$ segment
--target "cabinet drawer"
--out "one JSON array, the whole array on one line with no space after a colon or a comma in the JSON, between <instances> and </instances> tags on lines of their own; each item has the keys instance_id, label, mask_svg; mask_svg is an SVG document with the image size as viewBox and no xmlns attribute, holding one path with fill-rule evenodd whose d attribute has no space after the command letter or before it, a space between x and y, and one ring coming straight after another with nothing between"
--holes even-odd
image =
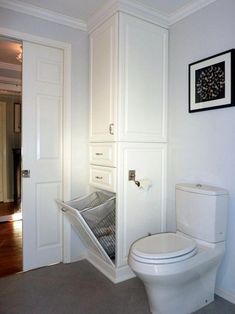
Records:
<instances>
[{"instance_id":1,"label":"cabinet drawer","mask_svg":"<svg viewBox=\"0 0 235 314\"><path fill-rule=\"evenodd\" d=\"M92 164L104 166L111 166L115 167L116 165L116 145L111 143L106 144L104 143L100 144L99 143L95 144L91 144L90 147L90 163Z\"/></svg>"},{"instance_id":2,"label":"cabinet drawer","mask_svg":"<svg viewBox=\"0 0 235 314\"><path fill-rule=\"evenodd\" d=\"M116 192L116 169L114 168L108 167L92 166L91 164L90 169L90 185L109 191L114 192Z\"/></svg>"}]
</instances>

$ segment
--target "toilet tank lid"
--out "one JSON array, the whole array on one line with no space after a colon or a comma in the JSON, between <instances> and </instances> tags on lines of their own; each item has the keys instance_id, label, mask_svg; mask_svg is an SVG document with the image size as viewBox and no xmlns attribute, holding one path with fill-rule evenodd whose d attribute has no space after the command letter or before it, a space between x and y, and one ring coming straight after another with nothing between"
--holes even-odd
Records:
<instances>
[{"instance_id":1,"label":"toilet tank lid","mask_svg":"<svg viewBox=\"0 0 235 314\"><path fill-rule=\"evenodd\" d=\"M181 183L183 184L176 184L176 190L181 190L193 193L210 195L214 196L221 195L228 195L228 191L222 188L218 187L211 186L207 185L199 184Z\"/></svg>"}]
</instances>

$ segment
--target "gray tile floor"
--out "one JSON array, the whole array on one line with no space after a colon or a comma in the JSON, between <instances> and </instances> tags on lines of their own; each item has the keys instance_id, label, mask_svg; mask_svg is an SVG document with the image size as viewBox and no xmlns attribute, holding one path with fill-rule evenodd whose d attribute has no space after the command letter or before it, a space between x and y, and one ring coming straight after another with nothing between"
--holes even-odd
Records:
<instances>
[{"instance_id":1,"label":"gray tile floor","mask_svg":"<svg viewBox=\"0 0 235 314\"><path fill-rule=\"evenodd\" d=\"M78 263L56 265L39 269L22 274L18 274L6 277L0 279L0 314L107 314L150 314L145 291L141 282L136 278L127 281L116 285L113 284L107 279L91 265L87 261L77 262ZM196 312L198 314L235 314L235 305L228 302L216 296L215 302Z\"/></svg>"}]
</instances>

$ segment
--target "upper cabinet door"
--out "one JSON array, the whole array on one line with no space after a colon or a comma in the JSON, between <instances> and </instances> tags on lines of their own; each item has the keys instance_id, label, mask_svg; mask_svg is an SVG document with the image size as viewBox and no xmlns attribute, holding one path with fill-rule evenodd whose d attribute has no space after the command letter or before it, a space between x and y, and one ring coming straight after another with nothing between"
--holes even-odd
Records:
<instances>
[{"instance_id":1,"label":"upper cabinet door","mask_svg":"<svg viewBox=\"0 0 235 314\"><path fill-rule=\"evenodd\" d=\"M90 36L90 141L114 141L116 137L116 102L117 96L116 89L117 67L117 55L118 33L118 17L116 15L110 19L95 30Z\"/></svg>"},{"instance_id":2,"label":"upper cabinet door","mask_svg":"<svg viewBox=\"0 0 235 314\"><path fill-rule=\"evenodd\" d=\"M168 31L153 24L131 16L120 13L119 62L119 134L118 139L122 141L147 142L164 142L168 139L166 137L167 97L167 71L168 49Z\"/></svg>"}]
</instances>

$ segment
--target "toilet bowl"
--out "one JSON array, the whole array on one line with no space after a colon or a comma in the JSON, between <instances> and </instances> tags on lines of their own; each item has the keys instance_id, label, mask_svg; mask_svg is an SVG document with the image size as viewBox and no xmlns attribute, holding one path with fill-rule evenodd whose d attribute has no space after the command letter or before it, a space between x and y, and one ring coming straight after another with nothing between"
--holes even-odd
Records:
<instances>
[{"instance_id":1,"label":"toilet bowl","mask_svg":"<svg viewBox=\"0 0 235 314\"><path fill-rule=\"evenodd\" d=\"M155 235L139 240L132 245L129 256L129 265L137 276L142 280L145 286L149 302L151 312L155 314L189 314L208 304L214 300L214 289L217 270L223 256L225 248L224 242L210 245L201 241L197 240L186 241L183 243L182 239L191 240L178 232L174 234L170 233ZM154 241L163 243L164 249L169 243L169 250L165 256L162 252L158 254L157 246L154 246ZM181 245L185 244L184 253L177 247L177 242L180 238ZM149 249L152 246L154 253L146 254L146 241ZM142 243L145 248L142 253L141 247ZM174 244L176 245L176 249L174 251ZM188 247L185 246L188 242Z\"/></svg>"},{"instance_id":2,"label":"toilet bowl","mask_svg":"<svg viewBox=\"0 0 235 314\"><path fill-rule=\"evenodd\" d=\"M225 251L225 239L227 199L227 191L220 189L206 186L197 188L194 184L193 186L188 185L176 185L176 192L177 225L181 228L175 233L162 233L149 236L138 240L132 244L129 253L128 261L129 265L135 274L143 281L148 297L151 312L155 314L190 314L213 301L216 277L217 271ZM210 220L204 221L205 216L208 218L208 211L210 215ZM199 209L198 212L200 217L193 213ZM209 228L204 229L207 223ZM220 215L220 220L216 219ZM194 236L198 234L198 238Z\"/></svg>"}]
</instances>

